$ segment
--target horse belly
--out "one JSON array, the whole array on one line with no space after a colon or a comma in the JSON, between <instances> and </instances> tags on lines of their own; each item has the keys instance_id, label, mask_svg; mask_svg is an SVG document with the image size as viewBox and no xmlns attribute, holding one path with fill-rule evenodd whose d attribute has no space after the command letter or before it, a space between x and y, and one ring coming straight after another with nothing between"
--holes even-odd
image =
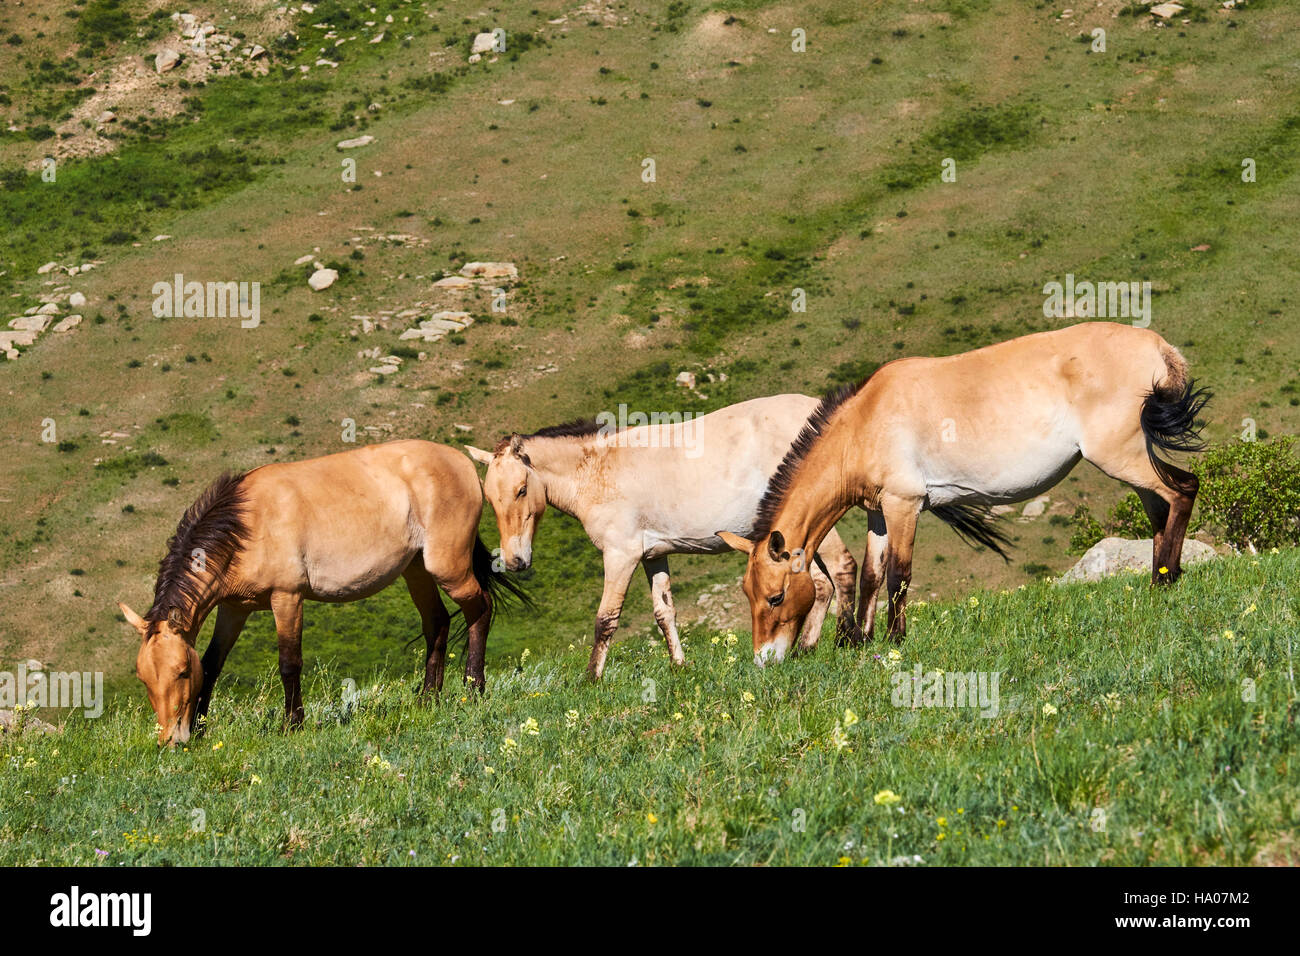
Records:
<instances>
[{"instance_id":1,"label":"horse belly","mask_svg":"<svg viewBox=\"0 0 1300 956\"><path fill-rule=\"evenodd\" d=\"M1014 442L1014 447L984 446L981 454L967 458L952 452L926 469L927 496L931 505L941 505L959 501L980 501L991 504L1013 503L1031 498L1048 490L1061 481L1081 458L1077 440L1063 428L1039 441Z\"/></svg>"},{"instance_id":2,"label":"horse belly","mask_svg":"<svg viewBox=\"0 0 1300 956\"><path fill-rule=\"evenodd\" d=\"M318 562L309 562L307 566L308 595L312 600L336 603L352 601L372 596L393 583L417 555L416 550L404 553L370 557L362 556L358 564L355 555L353 560L329 558Z\"/></svg>"}]
</instances>

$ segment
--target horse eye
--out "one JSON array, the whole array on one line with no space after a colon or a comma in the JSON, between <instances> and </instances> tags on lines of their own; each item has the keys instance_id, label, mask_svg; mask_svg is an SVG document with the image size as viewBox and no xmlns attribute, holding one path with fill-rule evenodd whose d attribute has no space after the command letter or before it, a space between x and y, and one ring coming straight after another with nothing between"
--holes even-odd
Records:
<instances>
[{"instance_id":1,"label":"horse eye","mask_svg":"<svg viewBox=\"0 0 1300 956\"><path fill-rule=\"evenodd\" d=\"M783 603L785 597L784 593L769 597L767 601L770 607L776 607Z\"/></svg>"},{"instance_id":2,"label":"horse eye","mask_svg":"<svg viewBox=\"0 0 1300 956\"><path fill-rule=\"evenodd\" d=\"M527 490L527 486L521 486L516 495L516 498L521 498L525 496Z\"/></svg>"}]
</instances>

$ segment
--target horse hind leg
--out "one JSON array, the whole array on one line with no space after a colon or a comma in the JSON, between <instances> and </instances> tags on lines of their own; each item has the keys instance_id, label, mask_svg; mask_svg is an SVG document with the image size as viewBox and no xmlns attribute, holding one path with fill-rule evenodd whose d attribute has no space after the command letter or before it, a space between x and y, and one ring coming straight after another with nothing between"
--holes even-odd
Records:
<instances>
[{"instance_id":1,"label":"horse hind leg","mask_svg":"<svg viewBox=\"0 0 1300 956\"><path fill-rule=\"evenodd\" d=\"M921 506L920 500L894 495L882 496L882 511L887 531L887 541L884 566L889 606L888 637L896 643L902 643L906 633L906 604L912 569L915 534Z\"/></svg>"},{"instance_id":2,"label":"horse hind leg","mask_svg":"<svg viewBox=\"0 0 1300 956\"><path fill-rule=\"evenodd\" d=\"M1163 463L1160 471L1152 464L1140 432L1126 448L1127 453L1100 460L1089 456L1090 461L1108 475L1131 486L1138 494L1153 527L1153 550L1152 585L1170 585L1182 575L1181 559L1186 531L1200 482L1196 476L1174 465Z\"/></svg>"},{"instance_id":3,"label":"horse hind leg","mask_svg":"<svg viewBox=\"0 0 1300 956\"><path fill-rule=\"evenodd\" d=\"M413 562L403 574L411 597L421 617L422 634L426 642L425 671L421 693L426 696L432 691L435 696L440 694L443 684L450 617L437 590L437 583L431 574L419 562Z\"/></svg>"},{"instance_id":4,"label":"horse hind leg","mask_svg":"<svg viewBox=\"0 0 1300 956\"><path fill-rule=\"evenodd\" d=\"M643 564L650 590L655 619L665 638L672 663L679 666L684 665L685 660L676 624L675 609L673 601L668 561L666 556L647 560Z\"/></svg>"}]
</instances>

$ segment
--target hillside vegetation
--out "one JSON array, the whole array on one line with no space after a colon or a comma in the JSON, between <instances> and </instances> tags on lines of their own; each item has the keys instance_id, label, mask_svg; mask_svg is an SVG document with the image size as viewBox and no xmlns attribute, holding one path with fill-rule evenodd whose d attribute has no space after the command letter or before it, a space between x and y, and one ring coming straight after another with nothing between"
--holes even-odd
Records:
<instances>
[{"instance_id":1,"label":"hillside vegetation","mask_svg":"<svg viewBox=\"0 0 1300 956\"><path fill-rule=\"evenodd\" d=\"M306 690L307 726L283 734L278 680L241 699L217 695L207 732L184 749L158 751L144 698L125 699L99 720L73 720L62 735L0 736L0 865L27 864L612 864L1300 864L1294 663L1297 608L1290 588L1300 571L1300 552L1198 565L1173 589L1152 591L1143 575L1063 588L1041 584L914 607L907 642L837 650L828 639L811 655L758 671L744 636L700 630L687 639L688 667L672 672L663 645L630 640L614 648L604 682L587 683L582 649L497 662L483 700L450 690L440 706L417 703L414 658L396 678L317 668ZM984 708L895 705L895 673L997 672L997 694Z\"/></svg>"},{"instance_id":2,"label":"hillside vegetation","mask_svg":"<svg viewBox=\"0 0 1300 956\"><path fill-rule=\"evenodd\" d=\"M1043 285L1071 274L1096 281L1152 281L1152 327L1185 353L1198 379L1216 389L1206 435L1234 441L1249 419L1259 435L1295 433L1300 417L1300 328L1294 318L1300 239L1300 115L1295 94L1300 9L1284 2L1190 3L1184 16L1161 23L1141 5L1109 0L1065 15L1057 5L980 0L812 2L495 3L485 8L414 0L322 0L311 8L250 0L31 0L0 9L0 287L6 323L47 301L84 320L68 333L45 331L0 368L0 668L34 656L56 669L103 670L136 708L144 700L131 674L137 640L115 610L118 599L144 610L167 538L184 509L219 472L343 450L346 418L364 442L407 436L489 446L498 437L614 408L696 412L782 390L818 393L901 355L950 353L1073 321L1043 317ZM541 609L493 631L496 694L450 735L462 743L517 690L569 686L567 647L588 640L600 589L600 558L574 521L552 514L541 529L531 581ZM1031 585L1070 566L1068 517L1084 502L1101 515L1126 492L1085 465L1057 488L1040 518L1013 518L1014 562L968 550L927 518L918 543L914 593L931 600ZM406 674L417 618L400 586L359 605L307 608L307 672ZM718 627L747 627L737 555L673 561L676 600L698 657ZM250 330L227 318L154 318L152 286L173 276L262 283L262 323ZM271 618L257 614L234 651L221 692L251 691L275 669ZM190 13L236 43L224 67L190 49L173 71L155 73L154 54L177 41L175 14ZM431 283L476 260L515 262L504 313L493 311L491 282L458 292ZM401 342L400 333L440 309L470 312L474 325L429 344ZM796 673L848 680L830 652L780 677L737 671L760 698ZM639 578L622 619L635 647L654 625ZM506 50L469 62L475 34L505 29ZM546 668L504 681L499 670L528 646ZM1099 616L1094 626L1146 645L1159 637ZM340 272L324 292L307 288L315 260ZM851 515L844 535L860 555L865 522ZM915 776L894 786L914 808L923 797ZM123 733L140 720L120 713L97 733ZM1030 643L1055 661L1054 637L1035 632ZM1112 853L1147 852L1154 830ZM402 359L397 372L375 373L376 355ZM294 740L328 750L331 731ZM1019 735L987 744L1020 755ZM394 726L423 712L388 707ZM697 375L694 391L673 384L680 370ZM1217 827L1211 804L1199 809L1198 826ZM57 159L56 181L41 178L44 157ZM941 180L943 159L955 159L956 182ZM795 288L806 291L807 311L791 311ZM1093 29L1106 30L1105 52L1093 50ZM792 31L805 31L806 52L792 50Z\"/></svg>"}]
</instances>

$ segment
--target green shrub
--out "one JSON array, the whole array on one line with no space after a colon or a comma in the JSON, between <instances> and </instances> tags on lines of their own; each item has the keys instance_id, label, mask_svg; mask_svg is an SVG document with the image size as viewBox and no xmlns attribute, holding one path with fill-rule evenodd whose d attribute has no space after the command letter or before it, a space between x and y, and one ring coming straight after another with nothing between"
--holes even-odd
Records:
<instances>
[{"instance_id":1,"label":"green shrub","mask_svg":"<svg viewBox=\"0 0 1300 956\"><path fill-rule=\"evenodd\" d=\"M1132 539L1140 539L1152 536L1152 528L1140 499L1135 493L1130 492L1111 509L1105 523L1098 521L1086 505L1080 505L1070 520L1071 537L1069 551L1073 554L1082 554L1105 537L1118 537Z\"/></svg>"},{"instance_id":2,"label":"green shrub","mask_svg":"<svg viewBox=\"0 0 1300 956\"><path fill-rule=\"evenodd\" d=\"M1300 545L1300 457L1292 435L1271 441L1234 442L1216 447L1195 462L1193 469L1201 481L1199 499L1202 523L1235 548L1263 550L1275 547Z\"/></svg>"}]
</instances>

